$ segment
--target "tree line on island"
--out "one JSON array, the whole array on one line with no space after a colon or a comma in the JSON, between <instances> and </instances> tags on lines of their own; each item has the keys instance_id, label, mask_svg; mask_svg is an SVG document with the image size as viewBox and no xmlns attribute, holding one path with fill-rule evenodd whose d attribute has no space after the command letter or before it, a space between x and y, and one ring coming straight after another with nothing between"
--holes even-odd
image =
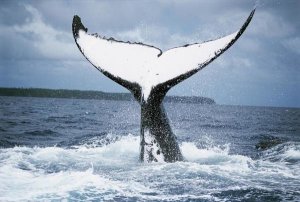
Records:
<instances>
[{"instance_id":1,"label":"tree line on island","mask_svg":"<svg viewBox=\"0 0 300 202\"><path fill-rule=\"evenodd\" d=\"M0 96L9 96L30 97L34 97L57 98L81 99L113 100L120 101L133 101L134 97L129 93L111 93L99 91L89 91L77 90L55 89L31 88L0 88ZM215 102L212 98L193 96L165 96L164 102L187 103L210 104L215 104Z\"/></svg>"}]
</instances>

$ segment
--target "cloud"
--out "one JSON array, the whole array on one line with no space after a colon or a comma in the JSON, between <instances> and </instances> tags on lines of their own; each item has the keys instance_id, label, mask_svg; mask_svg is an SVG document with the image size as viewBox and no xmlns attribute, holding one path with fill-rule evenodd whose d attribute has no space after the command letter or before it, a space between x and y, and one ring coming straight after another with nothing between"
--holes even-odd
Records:
<instances>
[{"instance_id":1,"label":"cloud","mask_svg":"<svg viewBox=\"0 0 300 202\"><path fill-rule=\"evenodd\" d=\"M32 43L30 39L26 36L23 37L15 31L12 27L0 25L0 40L1 38L0 45L0 59L10 60L27 59L37 59L41 57L43 57L42 56L39 51L33 48L32 47Z\"/></svg>"},{"instance_id":2,"label":"cloud","mask_svg":"<svg viewBox=\"0 0 300 202\"><path fill-rule=\"evenodd\" d=\"M127 41L137 41L156 46L164 50L189 43L201 42L229 34L239 29L249 14L255 1L226 0L204 1L193 0L181 1L165 1L161 0L147 1L98 1L94 0L86 1L39 1L26 0L22 1L1 1L0 14L0 85L13 86L41 86L53 88L68 88L91 89L110 91L120 91L124 90L95 70L84 58L80 53L74 42L71 31L71 23L74 14L78 14L91 33L97 32L101 35ZM260 0L259 6L251 23L241 38L226 52L202 71L171 90L171 94L184 95L202 95L211 97L216 99L218 103L227 104L240 104L277 105L284 105L285 101L290 105L299 106L296 95L299 90L299 66L300 62L299 51L300 13L298 8L300 4L298 0L280 0L274 1ZM48 79L43 79L46 74Z\"/></svg>"},{"instance_id":3,"label":"cloud","mask_svg":"<svg viewBox=\"0 0 300 202\"><path fill-rule=\"evenodd\" d=\"M295 33L297 31L293 25L291 24L281 16L276 15L276 13L274 13L266 11L259 10L256 14L255 18L254 16L255 29L250 29L250 34L252 34L258 36L262 36L267 38L271 38L286 37L290 35Z\"/></svg>"},{"instance_id":4,"label":"cloud","mask_svg":"<svg viewBox=\"0 0 300 202\"><path fill-rule=\"evenodd\" d=\"M142 42L151 45L155 46L165 51L166 50L175 47L181 46L190 43L196 42L199 40L195 34L185 35L178 33L173 33L168 29L165 27L163 27L155 25L149 25L141 24L136 27L132 29L119 32L118 32L114 35L119 39L126 41L137 42Z\"/></svg>"},{"instance_id":5,"label":"cloud","mask_svg":"<svg viewBox=\"0 0 300 202\"><path fill-rule=\"evenodd\" d=\"M19 35L19 37L31 44L31 47L26 47L32 49L29 51L35 50L40 53L41 56L45 59L78 59L79 54L75 47L72 37L71 32L66 32L58 30L51 26L46 24L43 20L41 15L37 9L30 5L26 5L25 8L30 14L32 18L26 20L25 24L21 25L14 25L12 29Z\"/></svg>"},{"instance_id":6,"label":"cloud","mask_svg":"<svg viewBox=\"0 0 300 202\"><path fill-rule=\"evenodd\" d=\"M299 55L300 55L300 37L294 37L296 38L291 38L287 39L282 42L285 47L291 51Z\"/></svg>"}]
</instances>

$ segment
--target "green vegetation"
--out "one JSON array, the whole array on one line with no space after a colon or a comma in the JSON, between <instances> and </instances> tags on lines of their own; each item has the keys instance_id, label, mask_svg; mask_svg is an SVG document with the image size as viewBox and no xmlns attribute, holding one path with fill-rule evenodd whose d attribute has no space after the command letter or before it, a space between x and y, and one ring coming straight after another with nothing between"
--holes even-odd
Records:
<instances>
[{"instance_id":1,"label":"green vegetation","mask_svg":"<svg viewBox=\"0 0 300 202\"><path fill-rule=\"evenodd\" d=\"M57 90L50 89L32 88L0 88L0 96L8 96L31 97L36 97L59 98L83 99L113 100L126 101L132 101L134 100L133 96L129 93L109 93L98 91L92 91L70 90L61 89ZM215 104L215 101L213 99L202 97L175 96L168 96L163 100L166 102L194 103L207 104Z\"/></svg>"}]
</instances>

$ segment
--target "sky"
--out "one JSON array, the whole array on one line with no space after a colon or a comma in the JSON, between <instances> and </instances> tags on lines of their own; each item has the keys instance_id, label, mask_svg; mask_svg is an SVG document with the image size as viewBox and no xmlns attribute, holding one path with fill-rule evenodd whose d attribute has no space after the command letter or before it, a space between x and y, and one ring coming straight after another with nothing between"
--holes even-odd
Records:
<instances>
[{"instance_id":1,"label":"sky","mask_svg":"<svg viewBox=\"0 0 300 202\"><path fill-rule=\"evenodd\" d=\"M196 96L203 96L212 98L219 104L234 105L300 107L300 0L294 0L189 0L181 1L155 0L151 1L117 0L105 1L47 0L43 1L33 0L18 1L14 0L0 0L0 87L30 87L60 89L98 90L108 92L127 92L127 90L104 76L89 63L79 51L74 41L71 29L72 19L75 14L80 16L85 26L89 29L89 33L97 33L102 36L113 37L120 40L141 42L152 45L164 50L190 43L201 42L221 37L232 33L238 30L246 19L255 5L257 9L252 21L243 35L234 45L217 59L196 74L171 89L167 95Z\"/></svg>"}]
</instances>

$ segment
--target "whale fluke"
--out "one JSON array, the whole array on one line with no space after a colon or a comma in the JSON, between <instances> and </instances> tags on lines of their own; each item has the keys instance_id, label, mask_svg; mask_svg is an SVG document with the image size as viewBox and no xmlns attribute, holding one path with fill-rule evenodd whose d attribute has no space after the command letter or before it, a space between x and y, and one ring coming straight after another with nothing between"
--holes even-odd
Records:
<instances>
[{"instance_id":1,"label":"whale fluke","mask_svg":"<svg viewBox=\"0 0 300 202\"><path fill-rule=\"evenodd\" d=\"M200 43L188 44L183 46L170 49L164 52L159 48L149 45L141 43L120 41L113 38L106 38L97 34L87 34L88 29L83 25L79 16L74 16L72 27L73 35L76 43L81 52L91 64L109 78L126 88L132 93L141 106L141 152L140 159L147 162L156 161L175 162L173 161L183 160L176 138L172 131L162 104L162 101L169 89L198 72L228 49L240 37L247 27L254 14L255 10L254 8L241 28L237 32L218 39Z\"/></svg>"}]
</instances>

